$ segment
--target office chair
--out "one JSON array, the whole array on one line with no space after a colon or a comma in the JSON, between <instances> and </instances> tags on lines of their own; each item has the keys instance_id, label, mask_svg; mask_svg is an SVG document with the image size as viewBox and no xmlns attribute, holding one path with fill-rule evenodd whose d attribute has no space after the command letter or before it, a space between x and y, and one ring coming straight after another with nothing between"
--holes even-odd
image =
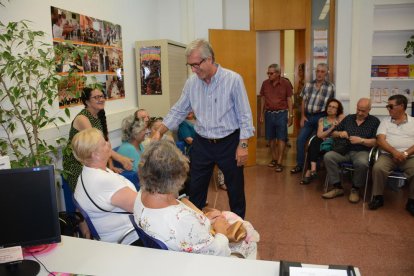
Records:
<instances>
[{"instance_id":1,"label":"office chair","mask_svg":"<svg viewBox=\"0 0 414 276\"><path fill-rule=\"evenodd\" d=\"M369 182L369 178L372 166L376 157L377 151L377 147L372 147L369 153L368 159L369 165L366 176L365 186L364 193L363 202L367 201L366 200L367 189ZM341 181L343 184L343 176L345 172L349 172L352 176L354 169L352 162L341 162L339 164L341 175L342 180ZM328 190L329 183L328 178L328 174L325 179L325 186L324 191L327 192Z\"/></svg>"},{"instance_id":2,"label":"office chair","mask_svg":"<svg viewBox=\"0 0 414 276\"><path fill-rule=\"evenodd\" d=\"M399 182L395 185L393 185L388 182L387 185L388 186L394 191L396 192L400 189L406 184L407 178L404 174L404 172L398 167L392 171L391 172L388 176L388 180L392 179L401 180L403 181L397 181ZM375 154L375 157L374 161L377 161L379 157L381 154L380 150L378 149ZM371 198L372 200L372 196L373 196L372 194Z\"/></svg>"},{"instance_id":3,"label":"office chair","mask_svg":"<svg viewBox=\"0 0 414 276\"><path fill-rule=\"evenodd\" d=\"M187 155L186 147L186 143L183 141L177 141L176 144L177 148L179 148L181 152L185 155Z\"/></svg>"},{"instance_id":4,"label":"office chair","mask_svg":"<svg viewBox=\"0 0 414 276\"><path fill-rule=\"evenodd\" d=\"M87 213L79 204L76 200L74 196L72 197L75 207L77 208L84 218L86 222L92 236L94 240L99 240L101 239L99 235L90 218Z\"/></svg>"},{"instance_id":5,"label":"office chair","mask_svg":"<svg viewBox=\"0 0 414 276\"><path fill-rule=\"evenodd\" d=\"M135 221L134 217L132 214L128 216L135 229L138 234L139 238L142 240L144 247L151 248L155 249L168 250L168 247L161 241L145 233L143 229L139 227Z\"/></svg>"},{"instance_id":6,"label":"office chair","mask_svg":"<svg viewBox=\"0 0 414 276\"><path fill-rule=\"evenodd\" d=\"M306 172L308 168L308 150L310 145L313 140L314 139L318 136L316 135L312 135L309 139L306 145L305 150L305 156L303 168L302 173L302 179L304 179Z\"/></svg>"},{"instance_id":7,"label":"office chair","mask_svg":"<svg viewBox=\"0 0 414 276\"><path fill-rule=\"evenodd\" d=\"M61 175L62 187L64 196L65 204L65 208L67 213L75 213L76 209L72 199L73 195L72 191L70 188L68 183L63 176L64 175Z\"/></svg>"}]
</instances>

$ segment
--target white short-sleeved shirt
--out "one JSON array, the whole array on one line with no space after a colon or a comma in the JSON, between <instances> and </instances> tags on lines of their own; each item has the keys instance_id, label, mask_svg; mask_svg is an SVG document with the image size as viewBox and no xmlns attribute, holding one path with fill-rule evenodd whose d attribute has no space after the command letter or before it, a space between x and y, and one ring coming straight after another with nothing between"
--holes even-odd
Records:
<instances>
[{"instance_id":1,"label":"white short-sleeved shirt","mask_svg":"<svg viewBox=\"0 0 414 276\"><path fill-rule=\"evenodd\" d=\"M148 208L144 206L141 200L141 190L136 199L134 207L134 214L137 224L149 235L156 238L165 243L170 250L204 254L209 255L230 256L229 242L226 236L221 234L211 235L210 232L211 225L209 219L204 215L198 213L191 209L181 202L177 201L178 205L172 205L165 208L155 209Z\"/></svg>"},{"instance_id":2,"label":"white short-sleeved shirt","mask_svg":"<svg viewBox=\"0 0 414 276\"><path fill-rule=\"evenodd\" d=\"M83 166L82 174L85 187L89 195L96 204L101 208L110 212L105 212L98 209L91 201L86 194L81 181L81 177L79 176L74 195L75 198L81 207L86 211L102 240L103 241L116 243L127 231L133 228L133 226L129 219L129 214L124 214L110 213L113 212L124 212L126 211L111 204L111 198L117 191L125 187L130 187L133 191L137 191L135 187L129 180L122 176L113 172L109 169L104 170ZM130 244L138 239L138 234L134 231L126 237L122 243L125 244Z\"/></svg>"},{"instance_id":3,"label":"white short-sleeved shirt","mask_svg":"<svg viewBox=\"0 0 414 276\"><path fill-rule=\"evenodd\" d=\"M407 121L399 125L392 122L391 116L388 116L382 120L377 130L377 135L382 134L386 135L386 141L393 147L397 150L401 152L405 151L410 147L414 145L414 118L408 115L407 116Z\"/></svg>"}]
</instances>

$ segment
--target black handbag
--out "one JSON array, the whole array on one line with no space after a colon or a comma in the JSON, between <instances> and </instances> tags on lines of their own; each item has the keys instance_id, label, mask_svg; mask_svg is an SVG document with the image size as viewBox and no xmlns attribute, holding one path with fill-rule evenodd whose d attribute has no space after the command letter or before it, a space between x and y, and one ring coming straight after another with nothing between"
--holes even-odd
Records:
<instances>
[{"instance_id":1,"label":"black handbag","mask_svg":"<svg viewBox=\"0 0 414 276\"><path fill-rule=\"evenodd\" d=\"M81 233L79 227L79 223L83 222L85 220L84 219L81 213L77 212L70 213L64 212L59 212L59 218L61 234L62 235L77 237L81 237Z\"/></svg>"},{"instance_id":2,"label":"black handbag","mask_svg":"<svg viewBox=\"0 0 414 276\"><path fill-rule=\"evenodd\" d=\"M349 150L350 145L350 141L348 139L344 138L334 138L333 144L332 151L334 151L342 155L345 155Z\"/></svg>"}]
</instances>

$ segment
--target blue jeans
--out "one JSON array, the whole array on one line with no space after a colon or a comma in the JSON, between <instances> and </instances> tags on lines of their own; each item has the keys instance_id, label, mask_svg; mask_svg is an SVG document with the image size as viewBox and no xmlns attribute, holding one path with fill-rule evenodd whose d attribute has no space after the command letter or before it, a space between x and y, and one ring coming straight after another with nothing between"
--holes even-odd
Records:
<instances>
[{"instance_id":1,"label":"blue jeans","mask_svg":"<svg viewBox=\"0 0 414 276\"><path fill-rule=\"evenodd\" d=\"M276 140L274 139L286 141L287 140L288 132L288 125L287 127L288 119L288 111L286 110L284 111L279 111L278 113L274 112L266 111L265 116L265 132L266 140Z\"/></svg>"},{"instance_id":2,"label":"blue jeans","mask_svg":"<svg viewBox=\"0 0 414 276\"><path fill-rule=\"evenodd\" d=\"M326 112L320 112L322 113L312 114L306 114L307 120L304 124L304 127L300 129L299 136L298 134L297 141L297 155L296 160L297 166L304 167L305 145L308 139L311 135L315 134L318 128L318 122L320 118L326 116Z\"/></svg>"}]
</instances>

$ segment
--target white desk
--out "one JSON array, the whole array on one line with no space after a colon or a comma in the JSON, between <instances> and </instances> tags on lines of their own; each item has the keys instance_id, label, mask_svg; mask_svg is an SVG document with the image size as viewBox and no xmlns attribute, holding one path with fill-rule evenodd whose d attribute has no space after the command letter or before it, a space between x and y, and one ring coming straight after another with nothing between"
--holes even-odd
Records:
<instances>
[{"instance_id":1,"label":"white desk","mask_svg":"<svg viewBox=\"0 0 414 276\"><path fill-rule=\"evenodd\" d=\"M61 272L66 272L93 275L109 275L113 276L122 275L137 275L144 276L148 275L155 276L160 275L200 276L225 275L252 276L250 275L272 276L279 275L279 262L252 260L224 257L220 257L151 249L102 242L77 238L62 236L62 242L54 249L47 253L35 255L50 271ZM49 275L41 266L41 271L39 275Z\"/></svg>"}]
</instances>

